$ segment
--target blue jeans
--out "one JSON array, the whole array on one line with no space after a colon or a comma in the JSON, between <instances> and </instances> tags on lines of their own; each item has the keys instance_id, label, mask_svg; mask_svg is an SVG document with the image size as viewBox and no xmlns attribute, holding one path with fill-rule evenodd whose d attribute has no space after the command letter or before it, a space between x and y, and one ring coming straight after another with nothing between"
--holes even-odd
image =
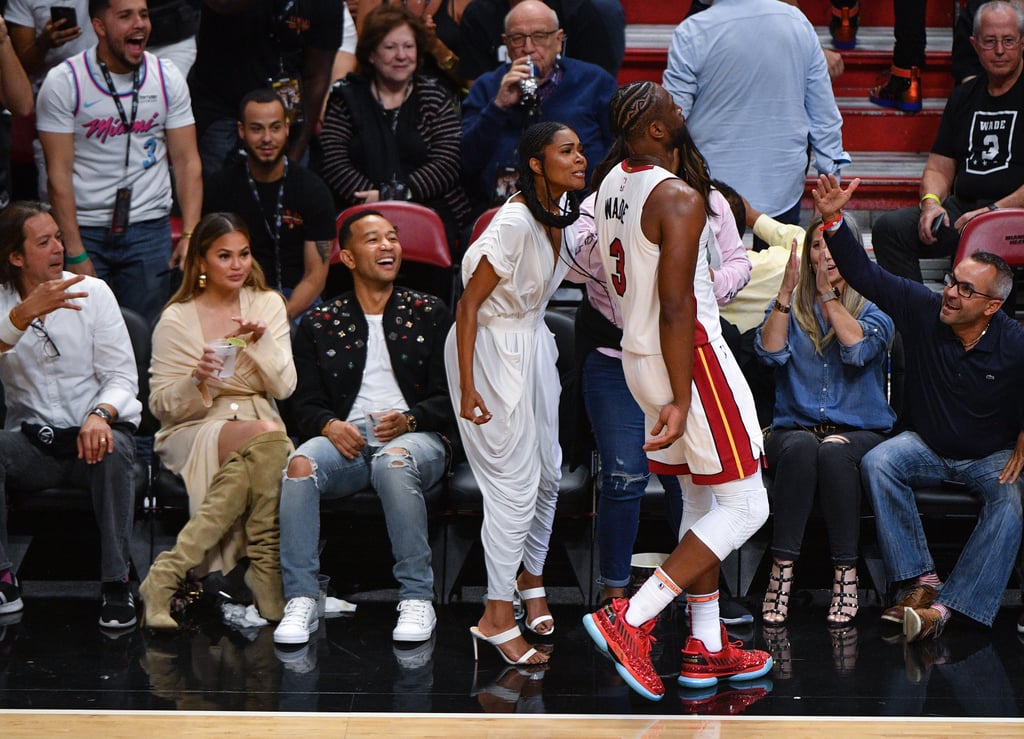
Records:
<instances>
[{"instance_id":1,"label":"blue jeans","mask_svg":"<svg viewBox=\"0 0 1024 739\"><path fill-rule=\"evenodd\" d=\"M285 597L289 599L302 596L316 598L318 593L317 575L319 571L318 545L320 536L319 504L322 499L342 498L371 486L381 500L395 563L393 573L400 586L400 599L433 600L433 577L423 490L436 484L444 472L446 449L440 438L432 432L406 433L381 447L366 446L353 460L345 458L327 437L316 437L304 442L291 457L307 457L313 468L313 475L299 478L283 477L280 502L281 566ZM388 453L392 449L405 449L407 454ZM363 424L356 424L365 437Z\"/></svg>"},{"instance_id":2,"label":"blue jeans","mask_svg":"<svg viewBox=\"0 0 1024 739\"><path fill-rule=\"evenodd\" d=\"M873 448L863 458L861 464L862 480L874 506L878 539L890 578L894 580L909 580L935 569L915 503L912 487L939 485L944 480L962 482L983 501L976 526L944 584L937 601L955 611L990 626L997 612L1020 545L1022 525L1021 478L1015 484L999 484L998 478L1012 451L1002 450L980 459L947 459L935 454L915 432L905 432Z\"/></svg>"},{"instance_id":3,"label":"blue jeans","mask_svg":"<svg viewBox=\"0 0 1024 739\"><path fill-rule=\"evenodd\" d=\"M125 234L111 235L107 227L80 227L81 238L94 266L97 276L107 282L121 306L139 312L149 325L153 325L170 296L170 270L168 266L172 251L169 217L130 224Z\"/></svg>"},{"instance_id":4,"label":"blue jeans","mask_svg":"<svg viewBox=\"0 0 1024 739\"><path fill-rule=\"evenodd\" d=\"M637 533L641 505L650 476L647 457L642 448L645 438L644 415L628 389L620 360L593 350L584 360L582 374L582 389L585 406L593 431L601 463L601 485L597 511L597 534L599 553L600 583L609 587L626 587L630 581L630 562ZM674 496L682 503L678 480L672 476L661 476L667 498Z\"/></svg>"}]
</instances>

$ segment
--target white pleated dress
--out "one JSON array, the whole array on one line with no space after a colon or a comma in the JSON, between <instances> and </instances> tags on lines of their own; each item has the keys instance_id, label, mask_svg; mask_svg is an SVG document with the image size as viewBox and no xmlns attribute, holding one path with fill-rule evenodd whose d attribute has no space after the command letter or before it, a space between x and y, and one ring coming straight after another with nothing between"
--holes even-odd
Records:
<instances>
[{"instance_id":1,"label":"white pleated dress","mask_svg":"<svg viewBox=\"0 0 1024 739\"><path fill-rule=\"evenodd\" d=\"M487 229L467 250L462 263L462 280L465 285L485 256L499 277L498 284L479 309L474 356L474 383L493 418L480 426L459 417L459 431L476 481L483 493L484 515L481 533L488 575L488 599L512 601L514 582L520 562L533 574L542 574L555 510L562 456L558 441L558 412L560 381L556 366L558 353L554 337L543 322L547 304L567 273L576 241L574 224L563 229L562 245L557 261L545 231L524 204L508 201L498 212ZM456 333L453 325L446 342L445 355L451 398L458 417L461 399Z\"/></svg>"}]
</instances>

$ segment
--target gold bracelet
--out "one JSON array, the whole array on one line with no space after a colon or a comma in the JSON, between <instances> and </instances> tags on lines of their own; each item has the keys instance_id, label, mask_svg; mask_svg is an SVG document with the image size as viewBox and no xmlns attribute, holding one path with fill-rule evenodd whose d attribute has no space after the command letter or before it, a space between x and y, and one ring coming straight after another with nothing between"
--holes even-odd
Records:
<instances>
[{"instance_id":1,"label":"gold bracelet","mask_svg":"<svg viewBox=\"0 0 1024 739\"><path fill-rule=\"evenodd\" d=\"M179 238L184 239L189 239L192 237L193 233L192 231L184 231L181 233Z\"/></svg>"}]
</instances>

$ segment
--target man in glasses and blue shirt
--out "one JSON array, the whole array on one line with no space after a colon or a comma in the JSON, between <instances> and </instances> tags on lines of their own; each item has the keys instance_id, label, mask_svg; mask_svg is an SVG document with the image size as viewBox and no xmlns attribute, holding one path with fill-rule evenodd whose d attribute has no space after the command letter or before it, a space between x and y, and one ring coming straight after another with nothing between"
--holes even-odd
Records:
<instances>
[{"instance_id":1,"label":"man in glasses and blue shirt","mask_svg":"<svg viewBox=\"0 0 1024 739\"><path fill-rule=\"evenodd\" d=\"M127 328L111 289L100 279L65 272L62 236L48 209L37 203L14 202L0 213L0 376L5 393L6 416L0 436L0 617L22 611L21 589L7 549L6 488L37 490L68 485L89 489L100 534L102 596L99 623L105 629L124 629L137 623L129 578L128 542L132 525L135 493L135 444L133 433L141 419L136 364Z\"/></svg>"},{"instance_id":2,"label":"man in glasses and blue shirt","mask_svg":"<svg viewBox=\"0 0 1024 739\"><path fill-rule=\"evenodd\" d=\"M832 256L849 285L890 315L903 338L906 366L903 432L873 448L861 461L861 476L875 512L878 539L889 579L904 586L898 603L883 612L882 620L900 625L907 642L939 637L954 612L990 627L999 608L1021 542L1024 453L1024 328L1001 309L1013 286L1013 272L999 256L977 250L953 267L940 294L872 264L843 221L842 210L860 182L856 178L843 190L833 177L822 176L814 192L814 200L823 217L825 236ZM936 487L946 480L963 484L982 504L975 528L944 583L939 579L919 517L913 487Z\"/></svg>"}]
</instances>

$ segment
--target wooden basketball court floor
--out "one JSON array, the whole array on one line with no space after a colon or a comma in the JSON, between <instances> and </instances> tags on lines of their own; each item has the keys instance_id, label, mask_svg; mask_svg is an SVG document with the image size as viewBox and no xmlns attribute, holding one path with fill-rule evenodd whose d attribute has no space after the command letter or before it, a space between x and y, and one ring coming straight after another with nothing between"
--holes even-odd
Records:
<instances>
[{"instance_id":1,"label":"wooden basketball court floor","mask_svg":"<svg viewBox=\"0 0 1024 739\"><path fill-rule=\"evenodd\" d=\"M1016 738L1024 736L1024 721L989 719L880 719L816 717L799 720L787 718L731 718L636 716L628 718L540 715L497 717L409 714L270 714L222 712L119 712L11 711L0 713L2 736L23 738L71 736L80 737L215 737L242 738L283 736L300 737L513 737L530 736L559 738L585 737L589 739L683 737L704 739L766 737L792 739L846 739L902 736L928 738L975 736Z\"/></svg>"}]
</instances>

